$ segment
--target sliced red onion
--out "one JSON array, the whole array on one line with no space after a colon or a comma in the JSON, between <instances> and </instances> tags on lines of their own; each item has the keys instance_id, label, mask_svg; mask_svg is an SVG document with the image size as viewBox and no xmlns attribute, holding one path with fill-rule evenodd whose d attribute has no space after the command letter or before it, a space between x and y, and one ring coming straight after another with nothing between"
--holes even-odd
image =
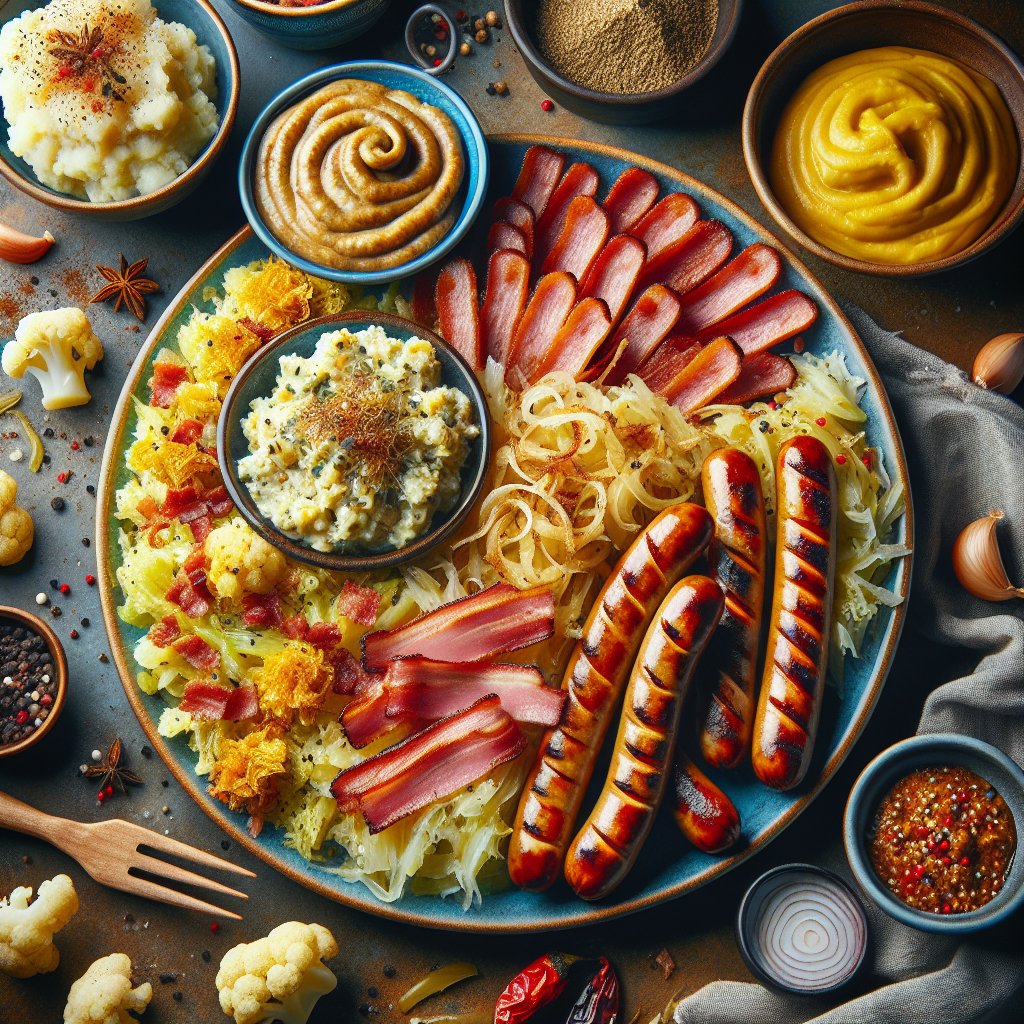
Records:
<instances>
[{"instance_id":1,"label":"sliced red onion","mask_svg":"<svg viewBox=\"0 0 1024 1024\"><path fill-rule=\"evenodd\" d=\"M847 886L836 877L808 866L792 866L769 872L751 886L741 908L740 930L741 948L753 969L771 983L791 991L809 993L829 991L842 985L855 974L865 955L867 943L867 924L862 908Z\"/></svg>"}]
</instances>

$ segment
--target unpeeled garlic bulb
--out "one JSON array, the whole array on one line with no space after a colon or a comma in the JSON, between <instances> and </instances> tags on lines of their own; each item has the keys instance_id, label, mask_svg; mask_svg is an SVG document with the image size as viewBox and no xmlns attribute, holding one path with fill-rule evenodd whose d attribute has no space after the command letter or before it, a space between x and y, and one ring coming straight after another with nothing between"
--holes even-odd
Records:
<instances>
[{"instance_id":1,"label":"unpeeled garlic bulb","mask_svg":"<svg viewBox=\"0 0 1024 1024\"><path fill-rule=\"evenodd\" d=\"M993 338L980 350L975 358L972 373L974 381L978 386L1008 394L1014 391L1024 378L1024 333L1006 333Z\"/></svg>"},{"instance_id":2,"label":"unpeeled garlic bulb","mask_svg":"<svg viewBox=\"0 0 1024 1024\"><path fill-rule=\"evenodd\" d=\"M1000 601L1024 597L1024 587L1015 587L1009 581L998 546L995 528L1004 515L1001 511L993 511L988 515L969 524L958 537L953 549L953 568L959 582L971 594L984 600Z\"/></svg>"}]
</instances>

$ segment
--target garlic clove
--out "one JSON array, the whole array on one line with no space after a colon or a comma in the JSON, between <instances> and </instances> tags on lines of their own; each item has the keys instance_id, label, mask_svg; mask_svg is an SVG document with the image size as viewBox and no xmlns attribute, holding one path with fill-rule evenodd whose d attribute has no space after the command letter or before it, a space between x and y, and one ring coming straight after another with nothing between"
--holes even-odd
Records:
<instances>
[{"instance_id":1,"label":"garlic clove","mask_svg":"<svg viewBox=\"0 0 1024 1024\"><path fill-rule=\"evenodd\" d=\"M1024 597L1024 587L1014 587L1009 581L999 550L995 527L1004 516L1003 512L995 510L986 516L971 523L961 532L954 545L952 557L954 571L961 585L971 594L984 600L1000 601Z\"/></svg>"},{"instance_id":2,"label":"garlic clove","mask_svg":"<svg viewBox=\"0 0 1024 1024\"><path fill-rule=\"evenodd\" d=\"M1006 333L993 338L983 346L975 358L972 373L974 381L978 386L1008 394L1014 391L1024 378L1024 333Z\"/></svg>"},{"instance_id":3,"label":"garlic clove","mask_svg":"<svg viewBox=\"0 0 1024 1024\"><path fill-rule=\"evenodd\" d=\"M42 237L31 236L8 225L0 222L0 258L9 262L23 264L34 263L43 257L56 242L50 231L45 231Z\"/></svg>"}]
</instances>

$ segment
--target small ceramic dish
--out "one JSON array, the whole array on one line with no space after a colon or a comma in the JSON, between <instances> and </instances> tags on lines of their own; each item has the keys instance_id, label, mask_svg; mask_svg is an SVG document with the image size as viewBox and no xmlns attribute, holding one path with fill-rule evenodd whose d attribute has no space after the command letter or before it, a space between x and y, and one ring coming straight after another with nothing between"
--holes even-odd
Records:
<instances>
[{"instance_id":1,"label":"small ceramic dish","mask_svg":"<svg viewBox=\"0 0 1024 1024\"><path fill-rule=\"evenodd\" d=\"M848 885L834 873L808 864L790 864L777 867L760 876L745 893L738 911L736 925L737 943L743 960L754 975L770 987L802 995L819 995L835 991L852 980L864 962L868 946L868 925L863 909ZM841 932L846 942L838 942Z\"/></svg>"},{"instance_id":2,"label":"small ceramic dish","mask_svg":"<svg viewBox=\"0 0 1024 1024\"><path fill-rule=\"evenodd\" d=\"M464 100L451 88L420 69L392 62L375 60L349 62L326 67L307 75L274 97L255 120L243 147L239 169L239 185L243 209L250 225L258 237L279 257L313 275L331 280L366 286L387 283L397 278L411 276L441 259L461 240L470 229L483 204L489 181L490 160L486 142L478 121ZM277 117L304 97L331 82L340 79L359 79L375 82L396 90L403 90L440 109L451 119L461 139L465 164L463 181L453 203L459 214L451 229L433 247L401 266L379 271L339 270L316 263L292 253L271 231L259 213L254 196L254 180L260 145L267 130Z\"/></svg>"},{"instance_id":3,"label":"small ceramic dish","mask_svg":"<svg viewBox=\"0 0 1024 1024\"><path fill-rule=\"evenodd\" d=\"M528 70L541 89L567 109L589 120L615 125L642 124L662 119L680 107L683 94L707 75L722 57L733 41L742 12L742 0L719 0L717 23L707 50L698 63L683 77L671 85L659 90L637 94L606 93L579 86L554 70L541 53L535 30L537 0L505 0L506 22ZM630 40L623 40L622 46L631 46Z\"/></svg>"},{"instance_id":4,"label":"small ceramic dish","mask_svg":"<svg viewBox=\"0 0 1024 1024\"><path fill-rule=\"evenodd\" d=\"M786 38L767 59L749 89L742 120L742 145L747 170L762 204L785 234L799 246L843 269L880 276L906 277L927 275L965 264L996 246L1018 226L1024 214L1024 66L1019 58L998 36L959 12L920 0L862 0L825 13L810 21ZM882 264L842 255L812 239L792 220L774 194L767 171L775 132L785 106L805 78L832 59L864 49L892 45L926 50L955 59L990 79L1001 92L1015 125L1018 144L1018 171L1013 190L1003 209L981 236L961 251L940 259L914 264Z\"/></svg>"},{"instance_id":5,"label":"small ceramic dish","mask_svg":"<svg viewBox=\"0 0 1024 1024\"><path fill-rule=\"evenodd\" d=\"M400 317L389 314L356 311L309 321L285 332L258 351L237 374L222 404L217 433L218 459L226 487L240 514L259 535L291 558L326 569L352 572L386 568L414 560L451 535L469 512L483 488L489 462L490 432L486 400L472 369L458 353L436 334ZM238 461L251 453L241 425L254 399L271 394L276 385L282 354L311 355L321 335L345 327L354 333L373 325L383 326L390 336L405 340L415 336L431 342L441 366L441 384L461 390L469 399L480 433L471 445L461 472L461 488L458 500L449 512L436 514L426 533L400 548L387 548L376 551L320 552L287 535L261 513L238 473Z\"/></svg>"},{"instance_id":6,"label":"small ceramic dish","mask_svg":"<svg viewBox=\"0 0 1024 1024\"><path fill-rule=\"evenodd\" d=\"M329 0L310 6L283 7L267 0L232 0L231 6L242 19L276 42L293 49L314 50L330 48L351 40L366 32L384 15L390 4L390 0Z\"/></svg>"},{"instance_id":7,"label":"small ceramic dish","mask_svg":"<svg viewBox=\"0 0 1024 1024\"><path fill-rule=\"evenodd\" d=\"M985 779L1003 797L1011 812L1016 826L1018 845L1024 831L1024 771L998 748L972 737L955 734L917 735L895 744L877 756L864 770L855 782L847 802L844 818L844 843L850 866L860 887L886 913L903 923L920 930L948 934L971 933L993 925L1017 911L1024 902L1024 859L1018 850L1011 863L1001 890L985 905L975 911L946 915L927 912L908 906L889 890L875 872L870 855L871 832L877 808L894 784L919 768L963 767Z\"/></svg>"},{"instance_id":8,"label":"small ceramic dish","mask_svg":"<svg viewBox=\"0 0 1024 1024\"><path fill-rule=\"evenodd\" d=\"M26 162L12 153L8 144L6 121L0 131L0 173L15 187L32 198L63 211L101 220L128 221L150 217L175 205L190 195L207 175L224 149L234 124L239 99L240 75L237 53L231 36L220 16L208 0L158 0L158 13L164 21L181 23L192 29L198 42L208 47L216 63L217 96L213 99L220 118L217 131L187 169L176 179L156 191L129 199L109 202L90 202L52 189L40 183ZM30 2L16 0L2 7L1 24L5 24L25 11L44 6L45 0Z\"/></svg>"},{"instance_id":9,"label":"small ceramic dish","mask_svg":"<svg viewBox=\"0 0 1024 1024\"><path fill-rule=\"evenodd\" d=\"M0 621L6 621L25 628L41 636L47 647L51 663L55 669L57 686L55 696L47 718L28 736L14 743L0 746L0 758L15 755L35 745L52 729L62 710L66 701L68 685L68 671L65 653L60 641L51 628L39 617L14 607L0 606Z\"/></svg>"}]
</instances>

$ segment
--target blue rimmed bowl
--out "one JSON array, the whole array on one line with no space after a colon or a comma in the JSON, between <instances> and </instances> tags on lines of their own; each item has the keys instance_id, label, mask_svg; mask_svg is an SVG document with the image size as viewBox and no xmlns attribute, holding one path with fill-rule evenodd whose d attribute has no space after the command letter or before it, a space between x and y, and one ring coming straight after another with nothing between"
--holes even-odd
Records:
<instances>
[{"instance_id":1,"label":"blue rimmed bowl","mask_svg":"<svg viewBox=\"0 0 1024 1024\"><path fill-rule=\"evenodd\" d=\"M388 61L353 61L330 66L307 75L277 95L257 117L244 144L239 169L239 185L242 205L249 224L263 243L283 260L313 275L344 283L371 286L414 275L445 256L470 230L483 204L490 178L490 157L481 127L469 107L453 89L420 69ZM310 261L294 253L274 235L259 213L254 196L254 181L260 145L268 128L282 113L316 90L338 79L357 79L379 83L390 89L403 90L443 111L452 121L462 142L465 165L463 181L453 203L459 213L450 231L430 249L402 265L378 271L340 270Z\"/></svg>"},{"instance_id":2,"label":"blue rimmed bowl","mask_svg":"<svg viewBox=\"0 0 1024 1024\"><path fill-rule=\"evenodd\" d=\"M283 7L278 4L264 0L232 0L232 7L240 17L266 36L280 44L294 49L317 50L336 46L355 38L369 30L384 14L390 5L390 0L330 0L308 7Z\"/></svg>"},{"instance_id":3,"label":"blue rimmed bowl","mask_svg":"<svg viewBox=\"0 0 1024 1024\"><path fill-rule=\"evenodd\" d=\"M108 221L132 221L155 215L175 205L192 193L207 175L224 149L234 124L239 99L240 75L237 53L231 35L220 16L208 0L157 0L158 13L162 21L182 23L195 33L197 43L208 47L215 61L217 94L213 101L219 116L219 128L187 169L175 179L156 191L129 199L102 203L83 200L43 185L25 161L12 153L9 147L6 120L0 132L0 174L13 186L32 198L63 211ZM0 25L4 25L26 11L44 6L46 0L13 0L6 4L0 3Z\"/></svg>"},{"instance_id":4,"label":"blue rimmed bowl","mask_svg":"<svg viewBox=\"0 0 1024 1024\"><path fill-rule=\"evenodd\" d=\"M947 934L963 934L977 932L1006 919L1024 904L1024 859L1018 850L1012 860L1002 888L990 902L976 910L959 914L941 915L911 908L891 892L875 872L871 861L870 848L874 817L878 807L893 786L915 770L923 768L958 767L966 768L986 781L1003 797L1013 817L1019 845L1024 824L1024 771L1002 751L990 744L970 736L948 733L915 736L889 747L868 764L853 786L846 806L844 820L844 842L851 869L860 887L881 909L900 922L923 931Z\"/></svg>"}]
</instances>

